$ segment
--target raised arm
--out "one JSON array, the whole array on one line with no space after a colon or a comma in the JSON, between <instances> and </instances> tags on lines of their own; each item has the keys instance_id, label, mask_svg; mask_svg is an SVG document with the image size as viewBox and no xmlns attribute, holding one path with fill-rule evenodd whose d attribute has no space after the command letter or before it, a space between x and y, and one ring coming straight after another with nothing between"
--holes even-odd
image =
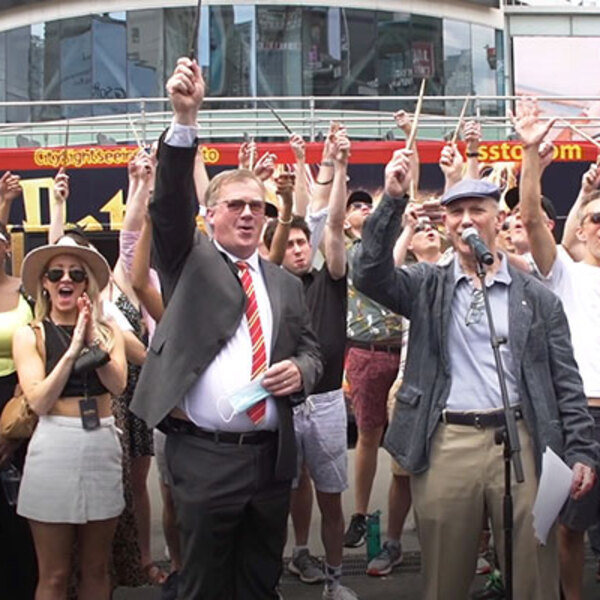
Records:
<instances>
[{"instance_id":1,"label":"raised arm","mask_svg":"<svg viewBox=\"0 0 600 600\"><path fill-rule=\"evenodd\" d=\"M281 204L277 219L277 225L274 233L269 252L269 261L277 265L281 265L285 256L293 214L292 215L293 204L294 175L286 172L279 175L276 180L277 194L281 199Z\"/></svg>"},{"instance_id":2,"label":"raised arm","mask_svg":"<svg viewBox=\"0 0 600 600\"><path fill-rule=\"evenodd\" d=\"M295 185L294 189L295 203L295 214L306 219L307 210L311 200L308 188L306 174L306 152L305 143L301 136L297 134L290 135L290 145L294 154L296 161L294 168L295 176Z\"/></svg>"},{"instance_id":3,"label":"raised arm","mask_svg":"<svg viewBox=\"0 0 600 600\"><path fill-rule=\"evenodd\" d=\"M447 190L462 180L463 174L464 160L456 145L448 143L443 147L440 156L439 165L444 175L445 181L445 185L444 190Z\"/></svg>"},{"instance_id":4,"label":"raised arm","mask_svg":"<svg viewBox=\"0 0 600 600\"><path fill-rule=\"evenodd\" d=\"M346 130L342 125L335 135L334 146L335 150L334 159L334 171L333 182L329 200L329 210L324 235L324 249L326 265L330 275L333 279L340 279L346 275L346 254L344 228L346 209L347 189L346 185L347 179L347 168L350 152L350 142Z\"/></svg>"},{"instance_id":5,"label":"raised arm","mask_svg":"<svg viewBox=\"0 0 600 600\"><path fill-rule=\"evenodd\" d=\"M576 232L580 224L580 214L585 205L597 197L597 191L600 186L600 154L594 164L593 162L582 177L580 190L578 195L568 214L563 233L562 244L572 258L576 261L582 260L584 256L584 246L577 237Z\"/></svg>"},{"instance_id":6,"label":"raised arm","mask_svg":"<svg viewBox=\"0 0 600 600\"><path fill-rule=\"evenodd\" d=\"M10 217L10 212L13 201L20 195L22 194L22 189L20 183L20 176L12 174L10 171L6 171L0 178L0 223L7 225Z\"/></svg>"},{"instance_id":7,"label":"raised arm","mask_svg":"<svg viewBox=\"0 0 600 600\"><path fill-rule=\"evenodd\" d=\"M479 147L481 140L481 127L478 122L470 120L466 122L463 129L463 133L466 145L466 168L465 177L469 179L479 179Z\"/></svg>"},{"instance_id":8,"label":"raised arm","mask_svg":"<svg viewBox=\"0 0 600 600\"><path fill-rule=\"evenodd\" d=\"M173 75L169 78L166 87L173 109L174 116L171 127L159 145L155 192L149 208L153 224L153 239L156 263L163 275L168 276L179 272L192 246L196 229L196 217L198 206L193 179L196 150L197 114L204 96L204 83L200 69L196 62L185 57L179 59Z\"/></svg>"},{"instance_id":9,"label":"raised arm","mask_svg":"<svg viewBox=\"0 0 600 600\"><path fill-rule=\"evenodd\" d=\"M146 220L142 229L140 237L136 246L131 272L131 279L133 288L139 299L151 318L158 323L162 317L164 310L164 305L160 291L152 282L150 278L150 264L152 237L152 226L150 221Z\"/></svg>"},{"instance_id":10,"label":"raised arm","mask_svg":"<svg viewBox=\"0 0 600 600\"><path fill-rule=\"evenodd\" d=\"M209 183L209 177L203 157L202 147L198 144L194 166L194 183L196 196L200 205L205 206L205 196Z\"/></svg>"},{"instance_id":11,"label":"raised arm","mask_svg":"<svg viewBox=\"0 0 600 600\"><path fill-rule=\"evenodd\" d=\"M411 167L412 189L417 190L419 185L420 175L420 161L416 143L414 143L412 149L412 153L410 157ZM409 138L412 128L412 122L409 113L403 110L400 110L394 113L394 119L398 128L403 132L407 139Z\"/></svg>"},{"instance_id":12,"label":"raised arm","mask_svg":"<svg viewBox=\"0 0 600 600\"><path fill-rule=\"evenodd\" d=\"M523 224L527 232L533 258L543 276L549 274L556 257L556 245L552 234L546 223L546 217L541 204L541 165L539 149L545 137L553 124L553 120L544 122L539 119L539 112L536 100L532 98L527 98L520 103L517 116L510 114L511 119L516 131L523 143L523 158L519 191L520 201L520 212Z\"/></svg>"},{"instance_id":13,"label":"raised arm","mask_svg":"<svg viewBox=\"0 0 600 600\"><path fill-rule=\"evenodd\" d=\"M54 180L53 195L53 200L50 204L50 223L48 233L48 242L51 244L55 243L64 235L65 211L66 202L70 194L69 177L66 172L64 167L60 167Z\"/></svg>"},{"instance_id":14,"label":"raised arm","mask_svg":"<svg viewBox=\"0 0 600 600\"><path fill-rule=\"evenodd\" d=\"M328 205L332 185L334 176L335 142L335 135L340 126L338 122L331 122L328 133L325 139L322 153L322 157L312 196L310 211L313 215L317 213Z\"/></svg>"},{"instance_id":15,"label":"raised arm","mask_svg":"<svg viewBox=\"0 0 600 600\"><path fill-rule=\"evenodd\" d=\"M408 250L415 232L419 217L424 215L423 207L415 202L409 202L405 209L403 217L403 225L402 230L393 248L393 256L395 266L399 267L405 264Z\"/></svg>"}]
</instances>

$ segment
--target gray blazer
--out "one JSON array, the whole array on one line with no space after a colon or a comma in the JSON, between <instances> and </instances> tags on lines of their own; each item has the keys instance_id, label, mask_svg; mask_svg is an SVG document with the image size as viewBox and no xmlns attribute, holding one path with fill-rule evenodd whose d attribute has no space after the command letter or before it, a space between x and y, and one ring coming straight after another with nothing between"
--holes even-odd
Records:
<instances>
[{"instance_id":1,"label":"gray blazer","mask_svg":"<svg viewBox=\"0 0 600 600\"><path fill-rule=\"evenodd\" d=\"M432 437L439 423L450 389L451 377L448 350L448 331L454 283L452 265L439 266L422 263L406 268L394 268L392 248L400 229L401 216L407 200L384 197L374 213L366 222L361 245L356 257L354 281L357 288L378 302L410 319L409 349L402 385L396 396L396 408L385 438L384 446L402 466L412 473L424 472L428 467L428 456ZM567 322L560 299L533 278L510 267L512 282L509 289L509 344L515 365L519 365L517 376L520 399L525 422L534 442L538 469L543 449L549 445L571 465L578 461L596 467L599 446L593 440L593 422L589 414L581 380L573 354Z\"/></svg>"},{"instance_id":2,"label":"gray blazer","mask_svg":"<svg viewBox=\"0 0 600 600\"><path fill-rule=\"evenodd\" d=\"M192 177L196 148L173 148L161 142L154 197L149 207L153 225L153 243L154 257L163 288L166 310L153 336L130 408L152 428L157 424L177 405L235 332L244 314L246 298L235 267L196 227L197 204ZM312 330L300 280L275 265L261 260L261 266L271 304L273 319L271 363L287 359L294 361L301 371L304 391L294 397L277 397L276 403L279 420L279 446L277 476L283 480L293 477L295 470L295 445L291 409L292 404L301 402L312 390L322 373L319 347Z\"/></svg>"}]
</instances>

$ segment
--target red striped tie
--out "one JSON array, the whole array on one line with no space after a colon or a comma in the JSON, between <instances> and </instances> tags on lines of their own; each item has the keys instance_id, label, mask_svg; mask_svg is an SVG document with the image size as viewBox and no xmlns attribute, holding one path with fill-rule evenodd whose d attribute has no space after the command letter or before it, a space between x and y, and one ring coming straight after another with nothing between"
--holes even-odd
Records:
<instances>
[{"instance_id":1,"label":"red striped tie","mask_svg":"<svg viewBox=\"0 0 600 600\"><path fill-rule=\"evenodd\" d=\"M241 261L236 263L240 271L241 280L244 291L247 297L246 312L252 347L252 362L251 379L254 379L267 370L267 361L265 343L253 281L246 262ZM264 419L266 412L266 400L262 399L247 410L246 413L254 424L258 424Z\"/></svg>"}]
</instances>

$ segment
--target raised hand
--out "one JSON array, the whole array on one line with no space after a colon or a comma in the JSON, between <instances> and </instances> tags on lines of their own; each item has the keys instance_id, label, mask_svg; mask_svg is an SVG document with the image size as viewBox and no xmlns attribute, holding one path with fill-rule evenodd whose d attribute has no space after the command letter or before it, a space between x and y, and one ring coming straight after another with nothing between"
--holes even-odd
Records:
<instances>
[{"instance_id":1,"label":"raised hand","mask_svg":"<svg viewBox=\"0 0 600 600\"><path fill-rule=\"evenodd\" d=\"M526 97L517 104L517 113L515 116L510 110L508 114L516 132L519 136L525 149L533 146L538 147L542 142L556 121L556 117L543 122L539 117L540 112L536 98Z\"/></svg>"},{"instance_id":2,"label":"raised hand","mask_svg":"<svg viewBox=\"0 0 600 600\"><path fill-rule=\"evenodd\" d=\"M542 172L550 165L552 161L554 156L555 146L550 142L543 141L539 147L538 152L540 159L540 168Z\"/></svg>"},{"instance_id":3,"label":"raised hand","mask_svg":"<svg viewBox=\"0 0 600 600\"><path fill-rule=\"evenodd\" d=\"M295 179L295 174L286 171L280 174L275 180L277 196L280 196L284 204L291 206L293 203Z\"/></svg>"},{"instance_id":4,"label":"raised hand","mask_svg":"<svg viewBox=\"0 0 600 600\"><path fill-rule=\"evenodd\" d=\"M335 137L337 133L340 128L340 123L336 121L332 121L329 128L328 133L325 139L322 156L322 163L329 161L333 161L335 157Z\"/></svg>"},{"instance_id":5,"label":"raised hand","mask_svg":"<svg viewBox=\"0 0 600 600\"><path fill-rule=\"evenodd\" d=\"M20 176L13 174L9 171L6 171L0 178L0 200L7 202L11 202L22 193L22 190L20 182Z\"/></svg>"},{"instance_id":6,"label":"raised hand","mask_svg":"<svg viewBox=\"0 0 600 600\"><path fill-rule=\"evenodd\" d=\"M410 187L410 182L412 178L410 166L410 162L412 151L404 148L394 152L392 158L385 168L385 178L384 189L387 194L394 198L402 198L408 191Z\"/></svg>"},{"instance_id":7,"label":"raised hand","mask_svg":"<svg viewBox=\"0 0 600 600\"><path fill-rule=\"evenodd\" d=\"M481 128L480 124L477 121L470 120L464 123L463 130L463 136L466 143L466 150L468 153L477 152L482 139Z\"/></svg>"},{"instance_id":8,"label":"raised hand","mask_svg":"<svg viewBox=\"0 0 600 600\"><path fill-rule=\"evenodd\" d=\"M443 148L440 156L439 165L449 186L453 185L462 179L462 174L464 162L462 155L458 150L455 144L446 144Z\"/></svg>"},{"instance_id":9,"label":"raised hand","mask_svg":"<svg viewBox=\"0 0 600 600\"><path fill-rule=\"evenodd\" d=\"M596 162L591 164L587 171L586 171L582 177L581 184L581 191L584 196L587 196L591 194L600 187L600 170L599 166L600 158L600 154Z\"/></svg>"},{"instance_id":10,"label":"raised hand","mask_svg":"<svg viewBox=\"0 0 600 600\"><path fill-rule=\"evenodd\" d=\"M290 135L289 141L291 148L294 154L297 161L301 162L305 162L306 150L306 145L303 139L299 134L294 133Z\"/></svg>"},{"instance_id":11,"label":"raised hand","mask_svg":"<svg viewBox=\"0 0 600 600\"><path fill-rule=\"evenodd\" d=\"M87 294L83 294L77 301L78 315L77 321L73 331L70 344L67 353L71 358L75 359L80 356L81 351L86 343L86 333L89 326L89 322L91 318L91 305Z\"/></svg>"},{"instance_id":12,"label":"raised hand","mask_svg":"<svg viewBox=\"0 0 600 600\"><path fill-rule=\"evenodd\" d=\"M58 171L54 179L53 196L56 202L62 203L66 202L66 201L69 196L70 189L69 182L69 177L66 172L64 167L61 167Z\"/></svg>"},{"instance_id":13,"label":"raised hand","mask_svg":"<svg viewBox=\"0 0 600 600\"><path fill-rule=\"evenodd\" d=\"M345 127L341 126L335 135L333 144L334 148L334 159L338 164L347 165L350 154L350 150L351 144Z\"/></svg>"},{"instance_id":14,"label":"raised hand","mask_svg":"<svg viewBox=\"0 0 600 600\"><path fill-rule=\"evenodd\" d=\"M178 58L176 67L173 73L167 82L166 86L166 90L171 102L173 110L175 114L175 121L180 124L187 125L195 125L198 111L203 101L205 90L205 85L200 68L195 60L192 60L186 57Z\"/></svg>"},{"instance_id":15,"label":"raised hand","mask_svg":"<svg viewBox=\"0 0 600 600\"><path fill-rule=\"evenodd\" d=\"M238 164L240 169L251 170L254 158L257 154L257 149L255 141L244 141L240 146L238 153Z\"/></svg>"},{"instance_id":16,"label":"raised hand","mask_svg":"<svg viewBox=\"0 0 600 600\"><path fill-rule=\"evenodd\" d=\"M267 180L273 175L275 168L275 162L277 155L273 153L267 152L256 162L253 171L256 176L263 181Z\"/></svg>"}]
</instances>

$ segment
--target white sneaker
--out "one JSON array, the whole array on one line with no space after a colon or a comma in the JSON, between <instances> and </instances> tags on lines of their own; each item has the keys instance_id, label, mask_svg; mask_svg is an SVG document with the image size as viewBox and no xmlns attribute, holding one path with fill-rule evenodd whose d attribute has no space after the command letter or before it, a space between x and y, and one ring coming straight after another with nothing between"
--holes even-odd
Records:
<instances>
[{"instance_id":1,"label":"white sneaker","mask_svg":"<svg viewBox=\"0 0 600 600\"><path fill-rule=\"evenodd\" d=\"M350 588L340 585L332 590L328 590L327 587L324 588L322 596L322 600L359 600L358 596Z\"/></svg>"}]
</instances>

